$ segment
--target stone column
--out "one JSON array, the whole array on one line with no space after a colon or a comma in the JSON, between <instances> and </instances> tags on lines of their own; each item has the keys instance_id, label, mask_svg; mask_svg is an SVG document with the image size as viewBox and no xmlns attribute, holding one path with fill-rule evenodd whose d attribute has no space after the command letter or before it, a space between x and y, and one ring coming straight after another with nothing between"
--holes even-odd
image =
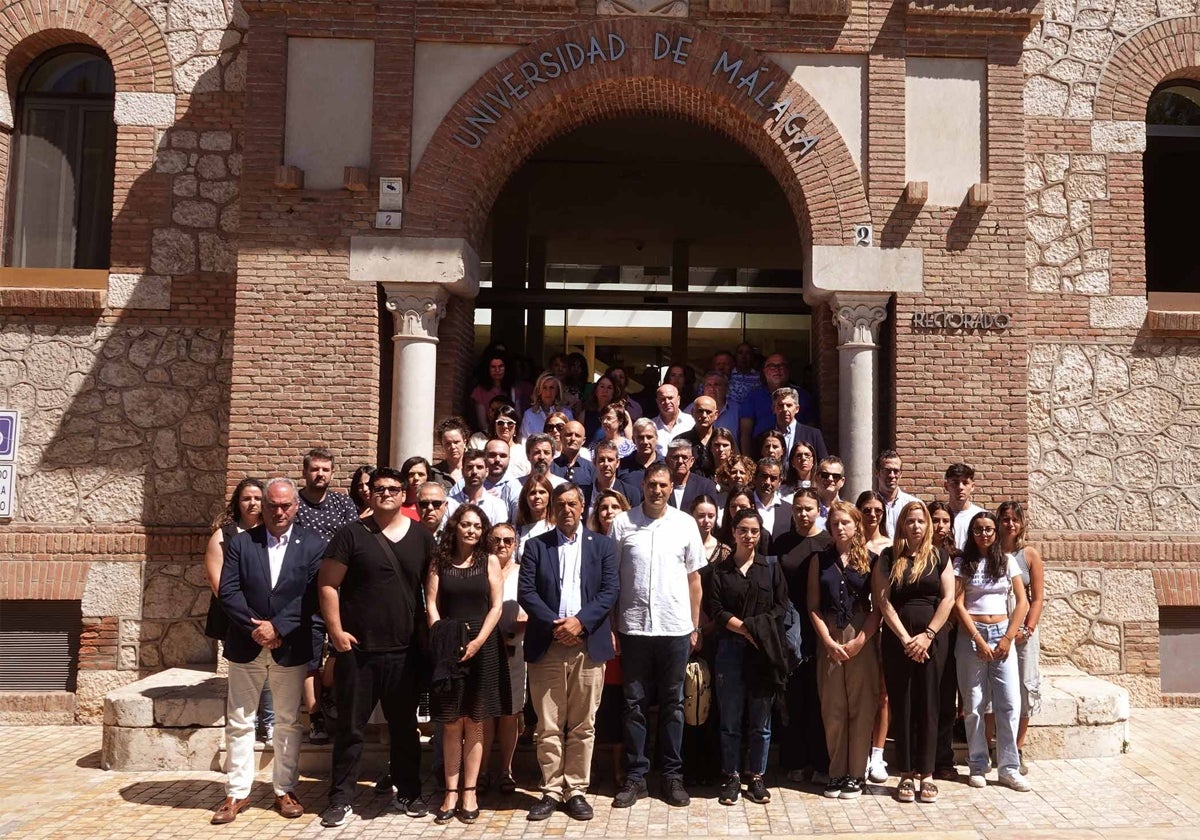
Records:
<instances>
[{"instance_id":1,"label":"stone column","mask_svg":"<svg viewBox=\"0 0 1200 840\"><path fill-rule=\"evenodd\" d=\"M835 325L839 334L839 444L847 478L842 497L852 501L861 492L873 486L873 460L876 454L878 438L876 387L878 364L878 327L886 318L889 295L876 293L839 293L830 300Z\"/></svg>"},{"instance_id":2,"label":"stone column","mask_svg":"<svg viewBox=\"0 0 1200 840\"><path fill-rule=\"evenodd\" d=\"M443 285L417 283L387 288L386 308L392 312L394 320L390 465L399 466L406 458L416 455L430 458L434 430L435 376L437 365L438 324L445 315L449 295Z\"/></svg>"},{"instance_id":3,"label":"stone column","mask_svg":"<svg viewBox=\"0 0 1200 840\"><path fill-rule=\"evenodd\" d=\"M473 299L478 293L479 258L469 243L462 239L379 236L356 236L351 238L349 280L382 285L386 298L386 308L393 313L395 331L392 385L390 465L398 467L406 458L417 454L429 458L432 453L436 389L438 329L451 295Z\"/></svg>"}]
</instances>

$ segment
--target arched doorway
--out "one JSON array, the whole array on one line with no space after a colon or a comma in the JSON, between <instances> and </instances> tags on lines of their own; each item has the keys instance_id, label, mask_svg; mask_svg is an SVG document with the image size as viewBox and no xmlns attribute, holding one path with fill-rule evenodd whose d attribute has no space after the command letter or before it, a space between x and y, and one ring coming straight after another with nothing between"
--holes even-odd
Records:
<instances>
[{"instance_id":1,"label":"arched doorway","mask_svg":"<svg viewBox=\"0 0 1200 840\"><path fill-rule=\"evenodd\" d=\"M671 363L687 365L698 380L709 369L714 353L748 342L762 355L781 352L791 361L794 380L812 392L814 348L811 313L802 296L804 251L799 225L779 184L754 155L719 133L677 118L647 115L618 117L574 129L541 147L512 174L493 205L481 249L481 288L475 311L476 347L498 341L539 368L556 352L582 352L594 374L616 365L649 383Z\"/></svg>"}]
</instances>

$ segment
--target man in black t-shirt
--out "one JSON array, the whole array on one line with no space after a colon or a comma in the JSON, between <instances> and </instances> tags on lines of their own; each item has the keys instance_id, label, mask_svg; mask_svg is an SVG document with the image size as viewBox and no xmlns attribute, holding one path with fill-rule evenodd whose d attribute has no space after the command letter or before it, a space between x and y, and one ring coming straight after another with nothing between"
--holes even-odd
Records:
<instances>
[{"instance_id":1,"label":"man in black t-shirt","mask_svg":"<svg viewBox=\"0 0 1200 840\"><path fill-rule=\"evenodd\" d=\"M341 826L350 816L362 758L363 731L376 703L380 703L389 728L391 780L397 791L393 807L414 818L428 813L421 796L419 743L416 716L421 653L418 640L426 625L423 584L434 546L432 534L399 511L405 485L398 470L381 468L371 475L370 516L340 529L329 545L318 579L319 597L336 663L334 670L334 692L339 713L335 732L329 805L322 815L322 826Z\"/></svg>"}]
</instances>

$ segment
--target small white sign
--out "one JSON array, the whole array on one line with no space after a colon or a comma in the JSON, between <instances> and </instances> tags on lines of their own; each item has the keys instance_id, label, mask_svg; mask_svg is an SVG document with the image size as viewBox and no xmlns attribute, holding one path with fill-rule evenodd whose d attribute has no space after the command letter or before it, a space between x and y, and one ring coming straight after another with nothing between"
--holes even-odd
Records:
<instances>
[{"instance_id":1,"label":"small white sign","mask_svg":"<svg viewBox=\"0 0 1200 840\"><path fill-rule=\"evenodd\" d=\"M865 224L861 224L854 227L854 233L855 245L862 247L873 247L873 226Z\"/></svg>"},{"instance_id":2,"label":"small white sign","mask_svg":"<svg viewBox=\"0 0 1200 840\"><path fill-rule=\"evenodd\" d=\"M397 178L381 177L379 180L380 184L379 193L379 211L402 211L404 190L403 179Z\"/></svg>"},{"instance_id":3,"label":"small white sign","mask_svg":"<svg viewBox=\"0 0 1200 840\"><path fill-rule=\"evenodd\" d=\"M400 229L401 225L402 213L398 211L379 211L376 216L375 227L378 229Z\"/></svg>"},{"instance_id":4,"label":"small white sign","mask_svg":"<svg viewBox=\"0 0 1200 840\"><path fill-rule=\"evenodd\" d=\"M13 515L13 501L15 493L16 473L16 465L11 463L0 464L0 519L11 519Z\"/></svg>"}]
</instances>

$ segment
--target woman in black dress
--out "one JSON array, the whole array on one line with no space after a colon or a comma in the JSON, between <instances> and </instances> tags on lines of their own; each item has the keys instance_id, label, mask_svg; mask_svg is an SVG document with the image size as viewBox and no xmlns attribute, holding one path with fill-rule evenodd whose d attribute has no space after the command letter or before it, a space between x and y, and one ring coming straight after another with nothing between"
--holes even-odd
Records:
<instances>
[{"instance_id":1,"label":"woman in black dress","mask_svg":"<svg viewBox=\"0 0 1200 840\"><path fill-rule=\"evenodd\" d=\"M446 791L441 808L435 812L435 820L445 823L456 815L464 822L474 822L479 816L476 787L482 760L483 721L510 713L511 693L500 635L496 630L503 606L503 578L498 558L486 550L490 522L478 505L464 504L452 514L438 543L426 582L426 603L430 627L443 618L463 621L468 627L468 641L460 661L468 664L465 679L453 681L451 690L431 693L432 718L444 725L443 745Z\"/></svg>"},{"instance_id":2,"label":"woman in black dress","mask_svg":"<svg viewBox=\"0 0 1200 840\"><path fill-rule=\"evenodd\" d=\"M900 780L897 790L897 800L910 803L919 796L922 802L935 802L939 792L931 777L934 767L939 705L939 687L949 646L947 625L954 600L954 572L946 551L932 544L933 531L928 510L922 502L915 501L905 505L898 518L894 545L884 550L872 574L872 598L883 614L885 628L881 644L881 659L889 700Z\"/></svg>"}]
</instances>

